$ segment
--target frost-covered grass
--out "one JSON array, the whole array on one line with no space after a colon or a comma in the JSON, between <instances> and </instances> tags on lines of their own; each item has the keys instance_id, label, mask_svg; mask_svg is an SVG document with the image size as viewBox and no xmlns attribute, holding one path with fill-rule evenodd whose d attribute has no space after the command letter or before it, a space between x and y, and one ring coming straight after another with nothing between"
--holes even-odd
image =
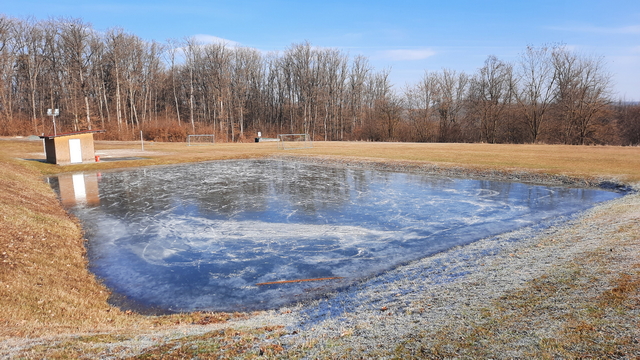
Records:
<instances>
[{"instance_id":1,"label":"frost-covered grass","mask_svg":"<svg viewBox=\"0 0 640 360\"><path fill-rule=\"evenodd\" d=\"M319 302L300 311L298 340L287 342L286 348L293 351L315 336L324 339L304 353L311 358L352 358L361 356L369 358L637 358L640 354L640 195L634 194L598 206L577 217L542 230L523 229L442 253L387 273L356 288Z\"/></svg>"},{"instance_id":2,"label":"frost-covered grass","mask_svg":"<svg viewBox=\"0 0 640 360\"><path fill-rule=\"evenodd\" d=\"M212 356L286 358L440 358L445 357L640 358L640 196L635 193L599 206L575 218L539 232L507 234L412 263L328 298L275 311L246 314L222 314L200 313L152 317L122 312L106 304L108 293L87 270L81 228L60 206L52 190L41 179L42 174L132 166L157 165L208 160L283 155L274 144L217 144L210 147L188 147L183 144L146 144L144 154L137 154L138 143L97 143L97 150L124 155L144 156L150 159L59 167L38 162L12 159L37 159L43 148L40 142L0 141L0 348L1 357L52 358L106 357L183 358ZM348 163L353 160L398 161L413 165L471 168L470 172L491 178L493 171L543 176L565 175L583 179L609 178L629 184L640 180L640 148L527 145L350 143L314 143L313 149L286 151L286 156L320 156Z\"/></svg>"}]
</instances>

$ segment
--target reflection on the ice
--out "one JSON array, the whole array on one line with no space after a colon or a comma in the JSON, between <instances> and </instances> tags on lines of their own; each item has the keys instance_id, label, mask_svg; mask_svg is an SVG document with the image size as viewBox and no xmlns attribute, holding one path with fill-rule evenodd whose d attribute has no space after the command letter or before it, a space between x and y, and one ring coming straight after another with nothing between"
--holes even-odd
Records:
<instances>
[{"instance_id":1,"label":"reflection on the ice","mask_svg":"<svg viewBox=\"0 0 640 360\"><path fill-rule=\"evenodd\" d=\"M50 178L50 183L58 189L61 201L64 206L71 207L77 205L83 205L96 206L100 204L100 200L98 188L98 179L100 175L99 173L77 173L75 174L63 174Z\"/></svg>"},{"instance_id":2,"label":"reflection on the ice","mask_svg":"<svg viewBox=\"0 0 640 360\"><path fill-rule=\"evenodd\" d=\"M83 223L87 238L91 269L117 294L138 304L171 311L213 310L228 311L274 308L295 301L311 298L340 288L410 261L483 238L573 213L619 195L611 192L581 189L553 188L514 183L438 178L418 175L320 166L293 162L258 160L237 160L109 172L100 175L87 173L61 176L51 181L63 201ZM319 279L329 280L302 282L296 280Z\"/></svg>"}]
</instances>

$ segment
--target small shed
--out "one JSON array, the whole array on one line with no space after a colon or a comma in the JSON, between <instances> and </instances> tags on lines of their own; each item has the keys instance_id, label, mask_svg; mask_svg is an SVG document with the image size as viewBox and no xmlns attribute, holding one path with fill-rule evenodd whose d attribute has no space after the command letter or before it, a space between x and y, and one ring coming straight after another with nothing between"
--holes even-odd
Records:
<instances>
[{"instance_id":1,"label":"small shed","mask_svg":"<svg viewBox=\"0 0 640 360\"><path fill-rule=\"evenodd\" d=\"M52 135L40 136L45 142L46 162L60 165L71 164L95 161L95 155L93 134L105 132L105 130L87 130L76 132Z\"/></svg>"}]
</instances>

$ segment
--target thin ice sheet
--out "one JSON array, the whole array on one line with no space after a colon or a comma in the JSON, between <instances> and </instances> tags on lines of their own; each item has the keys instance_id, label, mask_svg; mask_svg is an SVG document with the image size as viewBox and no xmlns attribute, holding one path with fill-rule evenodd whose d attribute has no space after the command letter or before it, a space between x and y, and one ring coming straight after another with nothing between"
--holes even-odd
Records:
<instances>
[{"instance_id":1,"label":"thin ice sheet","mask_svg":"<svg viewBox=\"0 0 640 360\"><path fill-rule=\"evenodd\" d=\"M276 308L290 303L323 295L407 262L487 237L574 213L621 195L608 191L535 186L516 183L440 178L411 174L349 169L271 160L233 160L92 174L84 173L85 179L97 177L99 199L93 202L82 200L73 203L71 210L82 222L86 232L91 269L115 292L137 306L170 311L191 311L198 310L237 311ZM329 280L258 285L267 282L314 279L333 278ZM62 194L62 181L53 180L54 187Z\"/></svg>"}]
</instances>

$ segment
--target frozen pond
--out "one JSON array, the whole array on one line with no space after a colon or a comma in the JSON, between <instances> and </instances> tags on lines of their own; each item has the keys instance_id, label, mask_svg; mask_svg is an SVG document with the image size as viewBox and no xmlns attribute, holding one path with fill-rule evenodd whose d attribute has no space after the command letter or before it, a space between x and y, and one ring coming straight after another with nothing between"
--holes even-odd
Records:
<instances>
[{"instance_id":1,"label":"frozen pond","mask_svg":"<svg viewBox=\"0 0 640 360\"><path fill-rule=\"evenodd\" d=\"M68 175L49 179L65 204L81 220L86 233L91 270L109 286L124 307L157 309L161 311L185 311L202 310L235 311L275 308L296 301L321 295L413 260L487 237L577 212L622 195L608 191L535 186L516 183L440 178L411 174L349 169L271 160L234 160L109 172ZM262 283L320 278L336 279L258 285Z\"/></svg>"}]
</instances>

